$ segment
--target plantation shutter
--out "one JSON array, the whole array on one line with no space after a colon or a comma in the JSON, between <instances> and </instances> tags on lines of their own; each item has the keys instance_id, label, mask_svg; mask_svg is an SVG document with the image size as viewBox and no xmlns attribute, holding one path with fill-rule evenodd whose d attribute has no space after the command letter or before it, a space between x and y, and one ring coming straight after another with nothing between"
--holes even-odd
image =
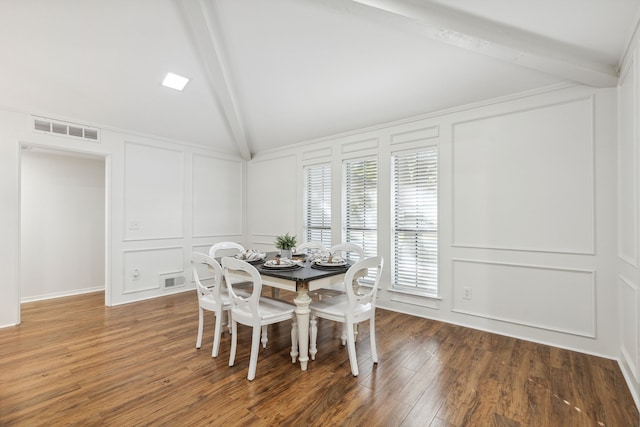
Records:
<instances>
[{"instance_id":1,"label":"plantation shutter","mask_svg":"<svg viewBox=\"0 0 640 427\"><path fill-rule=\"evenodd\" d=\"M364 249L365 257L377 256L377 192L378 170L377 160L373 159L358 160L351 160L344 163L345 195L345 240L359 245Z\"/></svg>"},{"instance_id":2,"label":"plantation shutter","mask_svg":"<svg viewBox=\"0 0 640 427\"><path fill-rule=\"evenodd\" d=\"M424 151L398 154L392 156L393 202L393 288L434 296L438 295L438 190L437 186L438 176L438 157L437 146L433 146Z\"/></svg>"},{"instance_id":3,"label":"plantation shutter","mask_svg":"<svg viewBox=\"0 0 640 427\"><path fill-rule=\"evenodd\" d=\"M305 195L304 199L305 225L305 237L307 242L321 242L327 247L331 246L331 164L315 165L304 167L305 181Z\"/></svg>"}]
</instances>

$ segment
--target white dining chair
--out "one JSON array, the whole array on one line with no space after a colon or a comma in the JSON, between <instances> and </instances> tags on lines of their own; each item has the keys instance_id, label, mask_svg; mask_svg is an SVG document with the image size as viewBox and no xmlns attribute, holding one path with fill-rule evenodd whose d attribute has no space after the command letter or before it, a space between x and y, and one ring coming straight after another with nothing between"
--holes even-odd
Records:
<instances>
[{"instance_id":1,"label":"white dining chair","mask_svg":"<svg viewBox=\"0 0 640 427\"><path fill-rule=\"evenodd\" d=\"M350 267L344 278L345 294L310 303L312 317L310 323L311 344L309 352L313 361L317 352L317 318L322 318L346 324L347 345L352 374L356 377L359 373L356 355L354 328L357 323L369 320L370 330L371 355L374 363L378 363L375 334L375 316L377 291L383 266L383 260L381 256L363 259ZM355 277L365 277L370 269L375 269L375 277L372 287L359 287L359 294L355 292L352 283Z\"/></svg>"},{"instance_id":2,"label":"white dining chair","mask_svg":"<svg viewBox=\"0 0 640 427\"><path fill-rule=\"evenodd\" d=\"M224 255L225 256L235 255L237 253L241 253L245 251L245 248L240 244L235 242L227 241L223 241L212 245L209 250L209 257L214 258L219 257ZM223 254L220 254L219 251L227 251Z\"/></svg>"},{"instance_id":3,"label":"white dining chair","mask_svg":"<svg viewBox=\"0 0 640 427\"><path fill-rule=\"evenodd\" d=\"M205 254L193 252L191 259L192 270L198 296L199 316L198 332L196 346L199 350L201 346L203 333L204 313L205 310L214 312L216 318L215 322L214 337L212 351L212 357L218 356L222 331L222 319L224 312L231 309L231 300L226 290L223 285L223 276L222 269L219 263ZM211 283L206 286L202 281L198 269L199 266L206 268L213 276Z\"/></svg>"},{"instance_id":4,"label":"white dining chair","mask_svg":"<svg viewBox=\"0 0 640 427\"><path fill-rule=\"evenodd\" d=\"M298 354L298 335L295 306L286 302L261 296L262 286L262 279L256 268L247 262L230 257L223 257L222 262L223 272L232 304L232 339L229 366L234 366L237 343L237 323L252 327L252 337L249 369L247 377L250 381L255 378L261 333L262 331L262 344L266 349L267 339L267 325L291 320L292 324L291 331L291 355L294 361ZM253 290L251 296L243 297L237 293L233 280L235 275L241 275L249 278L253 285Z\"/></svg>"},{"instance_id":5,"label":"white dining chair","mask_svg":"<svg viewBox=\"0 0 640 427\"><path fill-rule=\"evenodd\" d=\"M328 249L329 253L334 256L337 255L352 263L364 259L364 250L359 245L348 242L337 244ZM328 288L317 289L315 292L320 300L323 297L329 297L344 294L344 290L342 284Z\"/></svg>"},{"instance_id":6,"label":"white dining chair","mask_svg":"<svg viewBox=\"0 0 640 427\"><path fill-rule=\"evenodd\" d=\"M312 242L305 242L301 244L296 247L296 253L299 253L304 250L307 250L319 252L326 252L327 250L325 246L320 242L310 241Z\"/></svg>"},{"instance_id":7,"label":"white dining chair","mask_svg":"<svg viewBox=\"0 0 640 427\"><path fill-rule=\"evenodd\" d=\"M352 254L356 254L358 258L356 261L361 261L364 257L364 251L362 247L354 243L348 242L344 242L335 245L329 248L329 252L333 255L338 254L343 258L349 261L354 261Z\"/></svg>"},{"instance_id":8,"label":"white dining chair","mask_svg":"<svg viewBox=\"0 0 640 427\"><path fill-rule=\"evenodd\" d=\"M229 241L222 241L224 242L219 242L212 245L209 250L209 256L212 258L220 258L224 256L233 256L239 253L245 252L245 248L240 244L235 242ZM241 282L236 285L236 288L242 289L247 292L251 293L251 284L248 282ZM231 331L231 322L229 319L229 331Z\"/></svg>"}]
</instances>

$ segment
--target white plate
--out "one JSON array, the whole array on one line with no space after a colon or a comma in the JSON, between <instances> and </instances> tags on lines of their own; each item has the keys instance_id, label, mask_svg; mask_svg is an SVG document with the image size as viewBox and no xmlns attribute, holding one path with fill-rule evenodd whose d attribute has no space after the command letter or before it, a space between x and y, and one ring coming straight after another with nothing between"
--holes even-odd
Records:
<instances>
[{"instance_id":1,"label":"white plate","mask_svg":"<svg viewBox=\"0 0 640 427\"><path fill-rule=\"evenodd\" d=\"M326 267L333 267L346 266L346 264L347 264L345 260L334 261L330 262L322 260L319 260L315 262L317 263L315 264Z\"/></svg>"},{"instance_id":2,"label":"white plate","mask_svg":"<svg viewBox=\"0 0 640 427\"><path fill-rule=\"evenodd\" d=\"M281 269L290 269L300 267L299 263L288 260L281 260L281 264L277 264L276 260L269 260L264 263L264 267L268 268Z\"/></svg>"}]
</instances>

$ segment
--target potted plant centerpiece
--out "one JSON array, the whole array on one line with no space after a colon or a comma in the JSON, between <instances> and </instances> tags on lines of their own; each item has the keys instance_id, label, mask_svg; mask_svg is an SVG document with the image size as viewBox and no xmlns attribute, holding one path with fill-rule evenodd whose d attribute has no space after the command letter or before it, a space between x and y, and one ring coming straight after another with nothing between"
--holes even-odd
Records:
<instances>
[{"instance_id":1,"label":"potted plant centerpiece","mask_svg":"<svg viewBox=\"0 0 640 427\"><path fill-rule=\"evenodd\" d=\"M284 235L278 236L277 235L275 243L276 248L281 250L281 254L282 258L286 258L291 259L292 255L292 250L296 244L296 237L294 234L293 236L288 233Z\"/></svg>"}]
</instances>

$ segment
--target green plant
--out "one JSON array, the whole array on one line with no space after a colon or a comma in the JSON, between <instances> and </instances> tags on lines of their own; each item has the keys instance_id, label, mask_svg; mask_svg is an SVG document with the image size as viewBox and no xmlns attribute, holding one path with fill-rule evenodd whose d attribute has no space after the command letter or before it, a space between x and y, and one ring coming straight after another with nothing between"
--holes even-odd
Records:
<instances>
[{"instance_id":1,"label":"green plant","mask_svg":"<svg viewBox=\"0 0 640 427\"><path fill-rule=\"evenodd\" d=\"M293 236L288 233L284 234L286 235L281 236L277 236L275 241L275 245L277 249L285 250L289 250L296 246L296 237L294 234Z\"/></svg>"}]
</instances>

